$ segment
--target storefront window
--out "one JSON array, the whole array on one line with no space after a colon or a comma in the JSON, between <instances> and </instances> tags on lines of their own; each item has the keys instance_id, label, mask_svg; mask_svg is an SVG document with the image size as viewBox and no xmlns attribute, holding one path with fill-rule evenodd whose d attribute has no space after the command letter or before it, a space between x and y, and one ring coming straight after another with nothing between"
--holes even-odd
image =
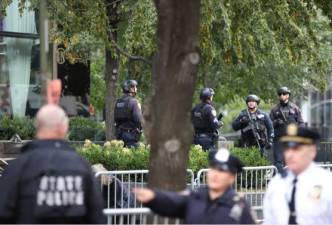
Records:
<instances>
[{"instance_id":1,"label":"storefront window","mask_svg":"<svg viewBox=\"0 0 332 225\"><path fill-rule=\"evenodd\" d=\"M39 69L39 63L38 52L39 40L34 38L20 37L18 34L18 37L13 37L3 36L0 40L0 113L6 113L7 114L21 117L27 115L33 116L35 112L41 105L40 90L37 77ZM35 19L35 13L32 11L24 11L21 15L18 9L18 1L14 0L12 4L6 9L6 17L3 18L0 27L3 31L16 33L37 34Z\"/></svg>"}]
</instances>

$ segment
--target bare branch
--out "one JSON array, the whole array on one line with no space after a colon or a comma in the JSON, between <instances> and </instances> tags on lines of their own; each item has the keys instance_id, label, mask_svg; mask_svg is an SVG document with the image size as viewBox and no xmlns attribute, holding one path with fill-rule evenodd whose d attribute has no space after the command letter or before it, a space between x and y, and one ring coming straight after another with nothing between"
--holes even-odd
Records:
<instances>
[{"instance_id":1,"label":"bare branch","mask_svg":"<svg viewBox=\"0 0 332 225\"><path fill-rule=\"evenodd\" d=\"M111 30L110 32L110 36L109 34L111 42L118 51L121 54L125 56L129 59L135 61L141 61L150 66L152 66L152 62L149 60L141 56L138 56L132 55L127 52L118 45L114 39L112 32Z\"/></svg>"}]
</instances>

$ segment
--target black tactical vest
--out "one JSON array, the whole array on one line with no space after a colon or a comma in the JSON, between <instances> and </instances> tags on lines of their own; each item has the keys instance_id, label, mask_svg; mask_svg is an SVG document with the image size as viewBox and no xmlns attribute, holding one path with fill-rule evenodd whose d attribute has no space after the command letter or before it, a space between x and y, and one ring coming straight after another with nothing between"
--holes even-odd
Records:
<instances>
[{"instance_id":1,"label":"black tactical vest","mask_svg":"<svg viewBox=\"0 0 332 225\"><path fill-rule=\"evenodd\" d=\"M208 105L203 103L198 105L193 109L192 114L192 121L194 128L196 132L199 131L203 132L209 129L209 124L207 118L205 118L204 111Z\"/></svg>"},{"instance_id":2,"label":"black tactical vest","mask_svg":"<svg viewBox=\"0 0 332 225\"><path fill-rule=\"evenodd\" d=\"M114 118L116 123L119 124L126 122L132 119L132 113L129 105L132 98L131 96L124 96L122 97L116 101L114 113Z\"/></svg>"}]
</instances>

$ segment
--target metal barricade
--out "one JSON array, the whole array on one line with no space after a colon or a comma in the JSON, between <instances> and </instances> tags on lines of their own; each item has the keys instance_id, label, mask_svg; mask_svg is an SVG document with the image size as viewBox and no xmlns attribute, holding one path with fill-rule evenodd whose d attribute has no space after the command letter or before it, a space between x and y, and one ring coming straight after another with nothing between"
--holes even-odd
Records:
<instances>
[{"instance_id":1,"label":"metal barricade","mask_svg":"<svg viewBox=\"0 0 332 225\"><path fill-rule=\"evenodd\" d=\"M100 182L100 188L101 188L104 201L104 208L138 208L142 207L142 204L136 200L136 196L130 191L134 188L146 187L147 182L148 170L127 170L123 171L108 171L95 173ZM194 174L192 170L187 170L188 178L187 186L192 190L194 183Z\"/></svg>"},{"instance_id":2,"label":"metal barricade","mask_svg":"<svg viewBox=\"0 0 332 225\"><path fill-rule=\"evenodd\" d=\"M174 218L175 219L164 217L162 217L152 213L152 211L148 208L130 208L126 209L104 209L103 213L107 218L107 225L116 224L122 225L126 224L130 224L134 225L139 224L180 224L180 219Z\"/></svg>"}]
</instances>

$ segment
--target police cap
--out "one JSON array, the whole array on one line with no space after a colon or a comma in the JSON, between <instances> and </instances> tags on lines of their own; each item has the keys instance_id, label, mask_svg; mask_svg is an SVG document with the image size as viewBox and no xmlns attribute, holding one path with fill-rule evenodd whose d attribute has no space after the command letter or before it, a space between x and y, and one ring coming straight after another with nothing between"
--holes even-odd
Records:
<instances>
[{"instance_id":1,"label":"police cap","mask_svg":"<svg viewBox=\"0 0 332 225\"><path fill-rule=\"evenodd\" d=\"M229 150L223 148L216 151L210 151L209 154L209 166L218 170L232 172L230 173L235 174L242 171L243 165L241 161L236 157L230 154Z\"/></svg>"},{"instance_id":2,"label":"police cap","mask_svg":"<svg viewBox=\"0 0 332 225\"><path fill-rule=\"evenodd\" d=\"M252 94L249 95L248 95L246 99L246 103L251 102L252 101L257 103L258 106L260 102L260 98L256 95Z\"/></svg>"},{"instance_id":3,"label":"police cap","mask_svg":"<svg viewBox=\"0 0 332 225\"><path fill-rule=\"evenodd\" d=\"M285 147L295 147L301 145L311 145L315 144L319 141L320 137L319 133L317 131L310 128L304 127L299 127L298 125L294 124L290 124L283 130L282 135L279 140Z\"/></svg>"},{"instance_id":4,"label":"police cap","mask_svg":"<svg viewBox=\"0 0 332 225\"><path fill-rule=\"evenodd\" d=\"M126 80L124 83L122 88L124 92L129 92L131 87L137 86L138 84L136 80Z\"/></svg>"},{"instance_id":5,"label":"police cap","mask_svg":"<svg viewBox=\"0 0 332 225\"><path fill-rule=\"evenodd\" d=\"M204 100L214 95L215 93L213 89L211 88L203 88L200 93L200 99L203 100Z\"/></svg>"},{"instance_id":6,"label":"police cap","mask_svg":"<svg viewBox=\"0 0 332 225\"><path fill-rule=\"evenodd\" d=\"M284 94L291 94L291 92L289 88L285 86L282 87L280 87L277 91L278 96L279 95Z\"/></svg>"}]
</instances>

